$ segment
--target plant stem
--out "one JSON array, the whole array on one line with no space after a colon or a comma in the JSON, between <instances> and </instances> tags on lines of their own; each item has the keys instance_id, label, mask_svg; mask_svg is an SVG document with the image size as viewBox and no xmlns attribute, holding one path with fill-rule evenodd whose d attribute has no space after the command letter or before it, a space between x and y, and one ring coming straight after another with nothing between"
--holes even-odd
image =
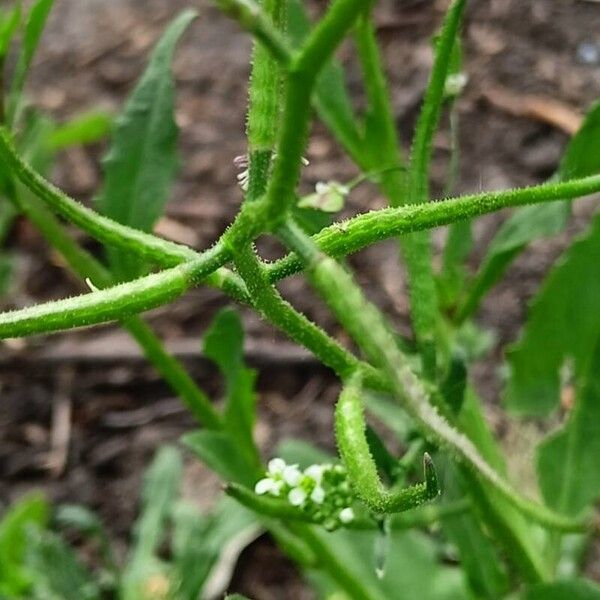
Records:
<instances>
[{"instance_id":1,"label":"plant stem","mask_svg":"<svg viewBox=\"0 0 600 600\"><path fill-rule=\"evenodd\" d=\"M429 229L467 220L506 208L577 198L600 192L600 174L588 177L560 183L545 183L540 185L503 191L494 191L448 199L419 205L383 209L361 214L344 222L334 224L324 229L313 237L314 241L324 253L335 258L350 254L376 242L391 238L401 234ZM291 254L267 266L269 281L274 282L303 270L303 262L296 254Z\"/></svg>"},{"instance_id":2,"label":"plant stem","mask_svg":"<svg viewBox=\"0 0 600 600\"><path fill-rule=\"evenodd\" d=\"M182 399L194 416L206 427L212 429L219 429L222 425L221 417L211 404L209 399L196 385L179 361L166 351L161 341L147 324L139 317L133 316L121 321L123 325L140 345L146 356L169 385ZM89 278L94 285L101 288L109 287L115 283L111 273L98 260L83 249L68 235L64 228L39 200L33 197L26 197L15 192L13 200L23 214L34 224L55 250L59 251L73 271L82 279Z\"/></svg>"},{"instance_id":3,"label":"plant stem","mask_svg":"<svg viewBox=\"0 0 600 600\"><path fill-rule=\"evenodd\" d=\"M195 259L175 267L106 289L63 300L53 301L19 310L0 313L0 339L24 336L97 324L120 319L151 309L174 300L226 262L230 255L222 245L218 244L200 255Z\"/></svg>"},{"instance_id":4,"label":"plant stem","mask_svg":"<svg viewBox=\"0 0 600 600\"><path fill-rule=\"evenodd\" d=\"M346 270L332 259L322 254L309 237L289 222L280 232L285 242L304 259L309 280L328 304L336 316L373 364L380 367L389 378L396 398L421 429L426 438L451 452L497 491L504 498L524 514L547 527L564 531L584 531L590 526L586 521L566 517L521 496L488 464L470 440L451 426L438 412L431 402L429 392L415 374L403 353L399 350L389 327L376 307L367 300Z\"/></svg>"},{"instance_id":5,"label":"plant stem","mask_svg":"<svg viewBox=\"0 0 600 600\"><path fill-rule=\"evenodd\" d=\"M192 260L199 254L187 247L168 241L121 224L94 211L87 208L68 196L37 173L19 156L6 129L0 127L0 158L10 172L19 179L21 183L53 210L97 239L109 245L114 245L130 251L162 266L173 266L187 260Z\"/></svg>"}]
</instances>

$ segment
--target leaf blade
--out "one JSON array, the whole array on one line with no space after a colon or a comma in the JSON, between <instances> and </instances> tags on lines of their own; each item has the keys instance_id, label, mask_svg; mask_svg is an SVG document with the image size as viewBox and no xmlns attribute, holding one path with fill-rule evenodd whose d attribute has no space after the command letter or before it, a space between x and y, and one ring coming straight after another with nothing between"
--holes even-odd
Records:
<instances>
[{"instance_id":1,"label":"leaf blade","mask_svg":"<svg viewBox=\"0 0 600 600\"><path fill-rule=\"evenodd\" d=\"M101 213L123 224L149 232L165 207L178 166L177 147L178 129L174 119L175 93L171 69L171 63L177 42L197 13L187 9L172 21L153 50L148 66L128 100L123 112L116 120L112 145L103 162L105 178L104 187L96 202ZM141 264L120 250L109 249L108 256L117 277L128 280L141 272Z\"/></svg>"}]
</instances>

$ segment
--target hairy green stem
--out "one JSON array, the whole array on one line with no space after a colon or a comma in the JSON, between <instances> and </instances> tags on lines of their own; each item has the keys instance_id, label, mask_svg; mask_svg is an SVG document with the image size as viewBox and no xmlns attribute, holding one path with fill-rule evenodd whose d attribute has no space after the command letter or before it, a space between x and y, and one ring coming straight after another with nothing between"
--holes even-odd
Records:
<instances>
[{"instance_id":1,"label":"hairy green stem","mask_svg":"<svg viewBox=\"0 0 600 600\"><path fill-rule=\"evenodd\" d=\"M383 209L361 214L344 222L334 224L324 229L312 238L323 252L333 257L341 257L357 251L374 243L402 234L429 229L463 221L511 207L577 198L600 192L600 174L588 177L559 183L545 183L540 185L503 191L486 192L418 205ZM304 267L301 259L295 253L267 266L269 280L274 282L301 271Z\"/></svg>"},{"instance_id":2,"label":"hairy green stem","mask_svg":"<svg viewBox=\"0 0 600 600\"><path fill-rule=\"evenodd\" d=\"M360 374L355 374L344 386L336 407L335 424L336 438L341 456L356 494L369 508L380 513L395 513L409 510L437 497L440 492L434 467L428 454L423 455L425 482L401 489L386 489L379 476L377 466L371 452L365 432L366 425L364 417L364 409L361 397L362 389Z\"/></svg>"},{"instance_id":3,"label":"hairy green stem","mask_svg":"<svg viewBox=\"0 0 600 600\"><path fill-rule=\"evenodd\" d=\"M365 383L374 389L387 390L388 385L384 378L375 370L361 362L319 327L293 308L268 281L263 267L250 247L237 253L234 259L238 271L246 285L254 306L262 315L292 339L308 349L341 378L345 379L362 366L365 370Z\"/></svg>"},{"instance_id":4,"label":"hairy green stem","mask_svg":"<svg viewBox=\"0 0 600 600\"><path fill-rule=\"evenodd\" d=\"M5 128L0 128L0 159L9 171L27 188L54 211L102 242L128 250L148 260L163 266L173 266L187 260L192 260L199 254L187 247L157 237L119 223L83 206L47 181L22 160L15 148L8 132Z\"/></svg>"},{"instance_id":5,"label":"hairy green stem","mask_svg":"<svg viewBox=\"0 0 600 600\"><path fill-rule=\"evenodd\" d=\"M304 259L307 269L307 275L315 288L328 304L338 319L365 353L367 357L389 377L396 398L422 430L425 437L450 452L467 465L511 504L526 515L547 527L567 531L585 531L590 524L585 521L564 516L519 495L485 460L467 437L450 426L431 403L429 392L413 371L405 356L398 347L387 324L376 307L367 300L348 272L339 264L319 251L310 238L292 224L288 224L287 228L281 232L286 243Z\"/></svg>"},{"instance_id":6,"label":"hairy green stem","mask_svg":"<svg viewBox=\"0 0 600 600\"><path fill-rule=\"evenodd\" d=\"M262 10L260 4L252 0L215 0L215 3L221 11L239 23L242 28L249 32L265 46L276 59L284 64L288 63L291 59L291 52L285 40L274 26L271 20Z\"/></svg>"},{"instance_id":7,"label":"hairy green stem","mask_svg":"<svg viewBox=\"0 0 600 600\"><path fill-rule=\"evenodd\" d=\"M71 298L46 303L19 310L0 313L0 339L18 337L91 325L120 319L146 311L174 300L226 262L229 257L228 253L219 243L193 260L167 270L112 287Z\"/></svg>"}]
</instances>

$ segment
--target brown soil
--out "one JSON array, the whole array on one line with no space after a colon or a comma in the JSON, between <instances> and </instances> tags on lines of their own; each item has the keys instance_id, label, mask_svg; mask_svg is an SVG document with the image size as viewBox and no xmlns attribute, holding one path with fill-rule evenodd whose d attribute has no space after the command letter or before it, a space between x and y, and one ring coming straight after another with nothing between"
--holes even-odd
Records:
<instances>
[{"instance_id":1,"label":"brown soil","mask_svg":"<svg viewBox=\"0 0 600 600\"><path fill-rule=\"evenodd\" d=\"M108 326L3 344L0 350L0 507L32 488L43 488L54 502L81 502L101 512L116 539L124 546L135 511L141 473L159 443L174 441L194 424L126 335ZM243 152L249 38L205 2L186 0L58 0L34 70L29 90L32 102L60 120L97 106L116 112L141 71L150 48L169 19L185 6L196 6L202 15L186 35L174 62L179 92L177 120L181 128L182 169L161 231L200 248L208 246L224 229L241 202L232 159ZM600 60L587 65L582 59L583 44L600 47L600 5L593 1L492 0L470 4L465 30L465 53L469 84L459 106L461 122L461 192L521 185L543 180L556 168L570 125L600 93ZM242 309L247 335L248 361L260 370L260 422L256 433L265 452L285 436L303 436L331 448L331 409L338 389L334 376L248 311ZM402 137L409 140L431 64L430 42L447 2L382 0L377 11L377 22L392 87L393 104ZM583 227L594 205L578 204L570 231L551 241L538 242L518 260L482 306L479 320L498 334L498 344L490 359L475 366L476 384L497 423L500 385L497 369L504 345L515 338L539 281L572 236ZM148 317L206 390L218 398L220 387L214 368L200 357L200 336L216 310L228 302L219 293L201 287L170 307L155 311ZM17 260L16 276L4 307L22 306L83 291L28 223L16 223L9 244ZM235 589L262 600L309 597L296 570L262 539L245 552L234 577ZM394 243L383 243L351 259L371 295L407 333L407 303ZM99 159L104 147L70 150L61 156L52 178L75 198L90 200L100 181ZM307 153L310 163L302 179L307 189L318 180L351 178L356 172L321 125L315 126ZM335 321L297 278L281 285L286 296L331 332L341 336ZM52 425L66 405L71 410L67 457L48 467ZM219 488L216 481L190 461L185 493L207 506ZM433 181L439 191L448 161L449 136L446 127L437 136ZM372 189L365 188L351 197L349 212L383 205ZM494 216L477 222L477 258L501 220ZM349 46L341 54L349 69L348 83L360 103L358 72ZM537 111L524 106L525 95L537 97Z\"/></svg>"}]
</instances>

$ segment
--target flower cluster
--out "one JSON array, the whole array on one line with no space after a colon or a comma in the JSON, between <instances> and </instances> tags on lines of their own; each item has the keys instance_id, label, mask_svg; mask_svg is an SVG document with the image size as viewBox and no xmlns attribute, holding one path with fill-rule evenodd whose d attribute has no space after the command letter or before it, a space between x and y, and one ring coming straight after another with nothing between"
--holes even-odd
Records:
<instances>
[{"instance_id":1,"label":"flower cluster","mask_svg":"<svg viewBox=\"0 0 600 600\"><path fill-rule=\"evenodd\" d=\"M282 458L275 458L269 461L266 477L257 482L254 493L261 495L267 494L287 500L290 504L296 507L315 522L322 524L327 529L332 530L349 523L354 520L354 512L350 505L353 498L345 470L342 466L329 464L314 464L301 471L296 464L288 465Z\"/></svg>"}]
</instances>

